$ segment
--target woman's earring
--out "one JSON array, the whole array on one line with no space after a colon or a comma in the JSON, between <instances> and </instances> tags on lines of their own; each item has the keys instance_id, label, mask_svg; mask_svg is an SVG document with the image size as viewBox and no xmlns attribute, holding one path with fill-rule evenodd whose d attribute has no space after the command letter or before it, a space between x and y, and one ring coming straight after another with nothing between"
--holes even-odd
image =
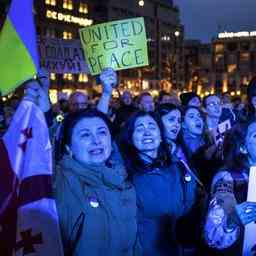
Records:
<instances>
[{"instance_id":1,"label":"woman's earring","mask_svg":"<svg viewBox=\"0 0 256 256\"><path fill-rule=\"evenodd\" d=\"M69 146L67 145L65 145L65 148L69 156L72 158L73 154Z\"/></svg>"}]
</instances>

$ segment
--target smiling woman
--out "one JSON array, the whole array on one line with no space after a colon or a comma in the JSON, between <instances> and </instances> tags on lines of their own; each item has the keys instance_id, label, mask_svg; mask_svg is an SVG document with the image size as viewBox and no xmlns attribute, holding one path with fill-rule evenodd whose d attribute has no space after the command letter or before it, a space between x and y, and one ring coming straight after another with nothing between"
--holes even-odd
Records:
<instances>
[{"instance_id":1,"label":"smiling woman","mask_svg":"<svg viewBox=\"0 0 256 256\"><path fill-rule=\"evenodd\" d=\"M88 111L78 112L69 116L64 128L64 137L63 144L66 152L60 162L56 176L55 193L56 201L60 222L64 247L67 255L82 256L89 252L90 256L113 255L119 255L132 256L134 252L134 248L137 228L136 219L136 198L134 189L131 183L126 180L126 173L116 146L112 143L111 134L111 125L107 117L102 113L96 110L86 110Z\"/></svg>"},{"instance_id":2,"label":"smiling woman","mask_svg":"<svg viewBox=\"0 0 256 256\"><path fill-rule=\"evenodd\" d=\"M187 193L193 194L193 181L183 190L182 178L176 165L171 165L169 156L163 147L161 130L159 126L159 122L156 116L150 112L139 111L130 118L125 125L121 136L120 143L127 170L136 190L138 213L138 237L142 250L142 255L153 256L159 255L163 256L172 255L181 256L181 249L177 242L175 228L177 219L185 213L187 209Z\"/></svg>"}]
</instances>

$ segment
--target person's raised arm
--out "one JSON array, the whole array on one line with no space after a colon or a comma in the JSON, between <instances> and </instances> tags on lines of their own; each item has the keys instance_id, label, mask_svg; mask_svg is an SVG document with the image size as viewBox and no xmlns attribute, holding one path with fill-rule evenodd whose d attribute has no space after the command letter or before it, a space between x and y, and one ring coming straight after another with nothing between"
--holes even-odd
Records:
<instances>
[{"instance_id":1,"label":"person's raised arm","mask_svg":"<svg viewBox=\"0 0 256 256\"><path fill-rule=\"evenodd\" d=\"M118 82L117 79L117 75L115 71L111 68L105 68L100 75L100 78L102 86L102 94L97 106L97 109L103 113L107 114L109 109L109 106L112 94L113 88L115 88L116 87Z\"/></svg>"},{"instance_id":2,"label":"person's raised arm","mask_svg":"<svg viewBox=\"0 0 256 256\"><path fill-rule=\"evenodd\" d=\"M50 83L49 76L48 72L44 69L40 69L37 75L37 78L28 82L27 81L25 92L24 99L30 100L34 102L41 110L44 113L48 127L52 125L53 121L53 117L50 100L49 97L49 87Z\"/></svg>"}]
</instances>

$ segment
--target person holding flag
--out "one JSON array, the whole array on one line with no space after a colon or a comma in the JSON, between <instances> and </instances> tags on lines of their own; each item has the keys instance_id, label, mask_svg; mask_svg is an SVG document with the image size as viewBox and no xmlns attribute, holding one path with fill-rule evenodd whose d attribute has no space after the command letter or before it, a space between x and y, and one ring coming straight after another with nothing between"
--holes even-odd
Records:
<instances>
[{"instance_id":1,"label":"person holding flag","mask_svg":"<svg viewBox=\"0 0 256 256\"><path fill-rule=\"evenodd\" d=\"M6 243L7 247L2 249L8 251L12 250L17 255L23 255L34 252L38 255L62 255L62 245L60 237L58 219L55 202L53 198L52 185L52 150L50 142L48 129L43 112L38 106L47 107L43 104L40 104L40 99L46 94L39 85L37 80L30 80L27 84L28 89L24 98L20 104L7 131L2 138L0 150L3 158L3 165L1 165L2 186L0 186L3 190L1 194L6 196L1 199L1 215L2 235L7 238L12 230L12 239L7 242L14 241L10 244ZM31 90L37 86L37 95L32 95ZM16 226L16 237L15 239L14 232ZM10 211L12 219L7 214ZM9 227L5 227L7 222ZM10 233L6 236L6 232Z\"/></svg>"},{"instance_id":2,"label":"person holding flag","mask_svg":"<svg viewBox=\"0 0 256 256\"><path fill-rule=\"evenodd\" d=\"M8 129L0 140L0 153L1 157L0 174L0 255L6 256L35 254L39 255L63 255L62 243L60 237L57 212L52 190L52 155L48 129L43 112L49 110L49 106L43 104L41 99L48 96L38 85L43 79L39 71L39 59L37 49L35 27L33 13L33 0L13 0L6 19L0 34L0 93L5 95L24 83L30 88L37 86L37 95L31 96L30 90L20 104L15 113ZM34 80L35 75L40 78Z\"/></svg>"}]
</instances>

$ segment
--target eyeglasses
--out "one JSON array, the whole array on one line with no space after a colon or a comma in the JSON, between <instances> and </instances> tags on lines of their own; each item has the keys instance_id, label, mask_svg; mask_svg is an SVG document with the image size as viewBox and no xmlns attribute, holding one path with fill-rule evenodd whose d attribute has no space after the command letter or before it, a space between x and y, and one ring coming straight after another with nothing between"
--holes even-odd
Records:
<instances>
[{"instance_id":1,"label":"eyeglasses","mask_svg":"<svg viewBox=\"0 0 256 256\"><path fill-rule=\"evenodd\" d=\"M220 102L211 102L206 105L212 107L215 106L220 106L223 104Z\"/></svg>"}]
</instances>

